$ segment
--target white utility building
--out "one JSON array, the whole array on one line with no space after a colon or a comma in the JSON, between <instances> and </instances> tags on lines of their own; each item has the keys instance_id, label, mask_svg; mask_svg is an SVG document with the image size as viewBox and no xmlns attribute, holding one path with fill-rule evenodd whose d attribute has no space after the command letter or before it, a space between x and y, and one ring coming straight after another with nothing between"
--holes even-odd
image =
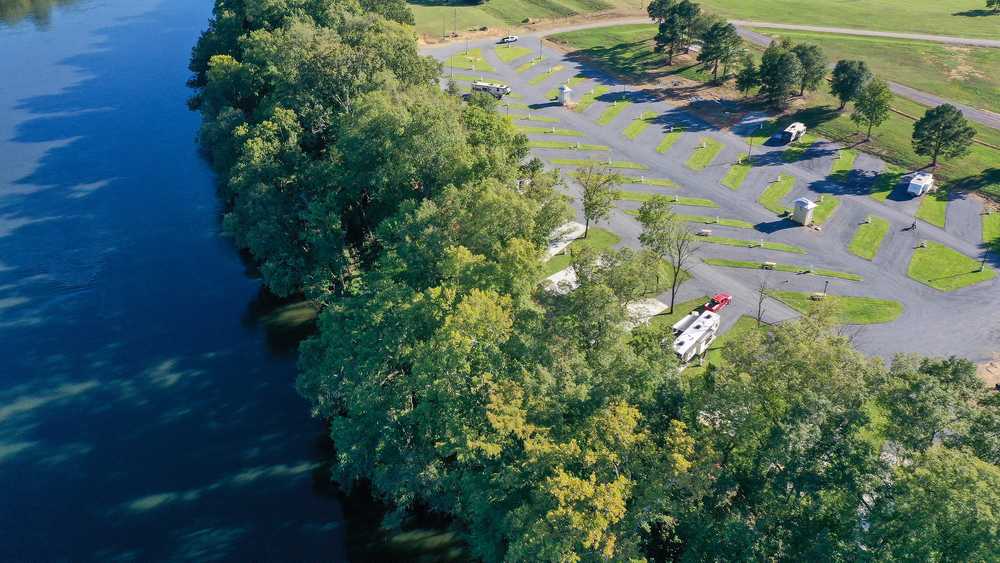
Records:
<instances>
[{"instance_id":1,"label":"white utility building","mask_svg":"<svg viewBox=\"0 0 1000 563\"><path fill-rule=\"evenodd\" d=\"M813 212L817 205L818 204L804 197L796 199L793 203L793 207L791 219L796 222L802 225L808 225L812 223L813 219Z\"/></svg>"}]
</instances>

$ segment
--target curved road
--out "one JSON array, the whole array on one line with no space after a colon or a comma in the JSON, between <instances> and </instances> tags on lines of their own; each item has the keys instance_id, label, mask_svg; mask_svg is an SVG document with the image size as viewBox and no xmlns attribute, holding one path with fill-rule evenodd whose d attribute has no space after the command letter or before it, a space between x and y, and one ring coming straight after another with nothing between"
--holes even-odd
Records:
<instances>
[{"instance_id":1,"label":"curved road","mask_svg":"<svg viewBox=\"0 0 1000 563\"><path fill-rule=\"evenodd\" d=\"M734 26L741 27L770 28L838 34L907 39L953 44L976 46L983 47L1000 48L1000 40L990 39L981 39L913 33L892 32L858 29L808 25L777 23L740 20L729 20Z\"/></svg>"}]
</instances>

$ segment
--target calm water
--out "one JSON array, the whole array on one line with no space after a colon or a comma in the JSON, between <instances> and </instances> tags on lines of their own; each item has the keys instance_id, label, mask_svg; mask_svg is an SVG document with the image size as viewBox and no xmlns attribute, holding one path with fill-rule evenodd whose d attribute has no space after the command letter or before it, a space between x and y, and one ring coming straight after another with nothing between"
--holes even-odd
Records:
<instances>
[{"instance_id":1,"label":"calm water","mask_svg":"<svg viewBox=\"0 0 1000 563\"><path fill-rule=\"evenodd\" d=\"M152 559L343 560L345 531L340 503L326 484L324 429L293 390L295 355L270 338L258 320L260 288L227 240L221 237L212 176L192 144L199 117L186 109L186 58L210 14L211 0L84 0L69 4L60 0L43 25L27 20L0 26L0 561Z\"/></svg>"}]
</instances>

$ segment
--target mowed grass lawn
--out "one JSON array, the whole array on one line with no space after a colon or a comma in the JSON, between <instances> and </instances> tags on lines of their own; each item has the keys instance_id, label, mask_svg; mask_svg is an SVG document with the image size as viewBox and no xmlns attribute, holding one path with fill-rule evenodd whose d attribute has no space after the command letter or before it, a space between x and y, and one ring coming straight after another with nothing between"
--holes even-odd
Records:
<instances>
[{"instance_id":1,"label":"mowed grass lawn","mask_svg":"<svg viewBox=\"0 0 1000 563\"><path fill-rule=\"evenodd\" d=\"M505 63L510 63L515 60L531 54L535 51L529 48L517 45L507 44L505 45L499 45L495 47L495 53L498 59Z\"/></svg>"},{"instance_id":2,"label":"mowed grass lawn","mask_svg":"<svg viewBox=\"0 0 1000 563\"><path fill-rule=\"evenodd\" d=\"M657 26L653 24L630 24L580 30L555 34L547 38L552 41L573 50L574 54L586 57L595 65L608 73L627 81L643 82L655 78L673 75L683 76L695 80L705 81L711 77L710 73L703 71L695 59L696 53L674 57L674 66L665 66L666 59L663 55L654 51L654 38L657 32Z\"/></svg>"},{"instance_id":3,"label":"mowed grass lawn","mask_svg":"<svg viewBox=\"0 0 1000 563\"><path fill-rule=\"evenodd\" d=\"M806 254L805 250L799 247L785 243L765 241L762 243L758 240L748 240L717 236L704 236L697 239L706 243L754 249L772 250L797 254Z\"/></svg>"},{"instance_id":4,"label":"mowed grass lawn","mask_svg":"<svg viewBox=\"0 0 1000 563\"><path fill-rule=\"evenodd\" d=\"M821 201L817 201L817 206L814 210L813 215L813 224L821 225L828 221L834 214L840 205L840 201L838 198L828 195L824 195Z\"/></svg>"},{"instance_id":5,"label":"mowed grass lawn","mask_svg":"<svg viewBox=\"0 0 1000 563\"><path fill-rule=\"evenodd\" d=\"M823 48L831 61L843 59L864 60L876 75L947 99L986 109L1000 108L1000 49L959 45L949 45L934 42L875 37L868 37L771 29L754 30L772 37L788 38L797 43L806 42L816 44ZM995 32L994 39L1000 37L1000 17L995 17Z\"/></svg>"},{"instance_id":6,"label":"mowed grass lawn","mask_svg":"<svg viewBox=\"0 0 1000 563\"><path fill-rule=\"evenodd\" d=\"M908 275L917 281L941 291L951 291L993 279L997 274L989 265L980 271L980 261L967 256L939 243L928 241L926 248L919 248L915 250L910 262L908 270Z\"/></svg>"},{"instance_id":7,"label":"mowed grass lawn","mask_svg":"<svg viewBox=\"0 0 1000 563\"><path fill-rule=\"evenodd\" d=\"M943 189L938 190L924 195L916 212L916 217L926 222L944 229L946 223L947 209L949 198L947 191Z\"/></svg>"},{"instance_id":8,"label":"mowed grass lawn","mask_svg":"<svg viewBox=\"0 0 1000 563\"><path fill-rule=\"evenodd\" d=\"M484 60L482 53L480 48L474 48L467 51L464 51L454 55L444 62L445 69L451 68L485 72L495 72L495 68Z\"/></svg>"},{"instance_id":9,"label":"mowed grass lawn","mask_svg":"<svg viewBox=\"0 0 1000 563\"><path fill-rule=\"evenodd\" d=\"M878 324L891 322L898 318L903 312L903 305L897 301L865 297L834 295L827 295L824 300L832 309L838 324ZM768 294L801 313L808 313L819 303L810 299L811 293L807 292L781 291L773 291Z\"/></svg>"},{"instance_id":10,"label":"mowed grass lawn","mask_svg":"<svg viewBox=\"0 0 1000 563\"><path fill-rule=\"evenodd\" d=\"M451 33L456 26L459 33L474 28L485 26L496 31L497 36L506 35L512 26L519 25L526 17L534 20L567 17L620 7L637 8L635 4L629 4L622 0L548 0L541 2L526 0L492 0L480 4L441 2L434 3L418 2L410 2L409 5L415 16L417 33L432 37L439 37L443 32Z\"/></svg>"},{"instance_id":11,"label":"mowed grass lawn","mask_svg":"<svg viewBox=\"0 0 1000 563\"><path fill-rule=\"evenodd\" d=\"M852 281L863 281L862 276L856 274L820 268L812 268L804 266L778 263L769 268L778 271L792 273L817 275L817 276L837 278ZM709 265L735 268L754 269L763 269L763 262L753 261L745 261L725 259L717 259L707 258L702 261Z\"/></svg>"},{"instance_id":12,"label":"mowed grass lawn","mask_svg":"<svg viewBox=\"0 0 1000 563\"><path fill-rule=\"evenodd\" d=\"M660 195L667 198L670 203L675 205L694 206L698 207L719 208L718 204L711 200L706 198L689 197L674 195L666 195L654 193L636 191L622 190L619 193L619 199L624 201L643 202L648 201L655 196Z\"/></svg>"},{"instance_id":13,"label":"mowed grass lawn","mask_svg":"<svg viewBox=\"0 0 1000 563\"><path fill-rule=\"evenodd\" d=\"M855 233L849 246L849 252L867 260L873 260L881 246L883 240L889 229L890 225L886 219L875 216L868 216L870 222L859 226Z\"/></svg>"},{"instance_id":14,"label":"mowed grass lawn","mask_svg":"<svg viewBox=\"0 0 1000 563\"><path fill-rule=\"evenodd\" d=\"M795 177L788 175L781 175L777 180L772 183L762 192L757 201L770 211L778 215L781 215L789 211L789 207L785 205L784 200L791 191L795 183Z\"/></svg>"},{"instance_id":15,"label":"mowed grass lawn","mask_svg":"<svg viewBox=\"0 0 1000 563\"><path fill-rule=\"evenodd\" d=\"M580 96L574 108L574 111L579 112L583 112L591 106L597 101L597 98L609 92L610 88L606 86L600 85L594 87L594 88Z\"/></svg>"},{"instance_id":16,"label":"mowed grass lawn","mask_svg":"<svg viewBox=\"0 0 1000 563\"><path fill-rule=\"evenodd\" d=\"M891 194L899 185L902 178L907 172L899 167L891 164L887 164L884 170L879 173L874 182L870 192L869 196L877 201L885 202Z\"/></svg>"},{"instance_id":17,"label":"mowed grass lawn","mask_svg":"<svg viewBox=\"0 0 1000 563\"><path fill-rule=\"evenodd\" d=\"M570 266L572 253L583 248L590 248L597 251L609 250L620 242L620 237L611 231L598 227L591 226L586 238L578 238L571 243L564 252L549 259L543 266L543 278L548 277Z\"/></svg>"},{"instance_id":18,"label":"mowed grass lawn","mask_svg":"<svg viewBox=\"0 0 1000 563\"><path fill-rule=\"evenodd\" d=\"M982 216L982 235L984 244L993 252L1000 252L1000 213L995 212Z\"/></svg>"},{"instance_id":19,"label":"mowed grass lawn","mask_svg":"<svg viewBox=\"0 0 1000 563\"><path fill-rule=\"evenodd\" d=\"M747 176L752 168L750 164L744 162L735 164L730 168L726 175L721 181L722 185L731 189L736 190L740 189Z\"/></svg>"},{"instance_id":20,"label":"mowed grass lawn","mask_svg":"<svg viewBox=\"0 0 1000 563\"><path fill-rule=\"evenodd\" d=\"M703 137L700 144L694 151L685 164L693 170L698 171L703 170L709 166L723 149L725 145L715 140L707 137Z\"/></svg>"},{"instance_id":21,"label":"mowed grass lawn","mask_svg":"<svg viewBox=\"0 0 1000 563\"><path fill-rule=\"evenodd\" d=\"M977 0L841 0L811 1L806 4L801 0L699 0L703 10L728 18L772 22L920 33L966 37L997 38L996 18L991 17L985 7L985 2Z\"/></svg>"}]
</instances>

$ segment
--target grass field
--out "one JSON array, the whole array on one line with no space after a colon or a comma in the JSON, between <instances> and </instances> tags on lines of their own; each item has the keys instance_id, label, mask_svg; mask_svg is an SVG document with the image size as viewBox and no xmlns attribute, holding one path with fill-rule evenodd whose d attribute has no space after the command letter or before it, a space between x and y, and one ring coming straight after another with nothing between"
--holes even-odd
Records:
<instances>
[{"instance_id":1,"label":"grass field","mask_svg":"<svg viewBox=\"0 0 1000 563\"><path fill-rule=\"evenodd\" d=\"M534 53L533 49L517 45L505 44L507 45L499 45L495 47L495 53L498 59L505 63L510 63L515 60Z\"/></svg>"},{"instance_id":2,"label":"grass field","mask_svg":"<svg viewBox=\"0 0 1000 563\"><path fill-rule=\"evenodd\" d=\"M525 62L518 66L515 70L516 73L521 74L540 64L546 60L545 57L535 57Z\"/></svg>"},{"instance_id":3,"label":"grass field","mask_svg":"<svg viewBox=\"0 0 1000 563\"><path fill-rule=\"evenodd\" d=\"M862 277L856 274L819 268L810 268L805 266L786 264L775 264L771 270L800 274L807 274L842 279L852 281L863 281ZM726 267L752 269L763 270L763 263L754 261L744 261L725 259L715 259L707 258L702 261L709 265Z\"/></svg>"},{"instance_id":4,"label":"grass field","mask_svg":"<svg viewBox=\"0 0 1000 563\"><path fill-rule=\"evenodd\" d=\"M711 368L723 367L724 363L723 353L727 346L747 334L758 329L758 323L754 317L743 315L738 318L736 322L729 330L718 336L706 352L704 365L692 365L683 371L684 379L691 379L702 375Z\"/></svg>"},{"instance_id":5,"label":"grass field","mask_svg":"<svg viewBox=\"0 0 1000 563\"><path fill-rule=\"evenodd\" d=\"M782 243L764 241L762 245L760 240L748 240L714 236L708 236L698 238L706 243L747 248L755 248L767 250L772 250L797 254L806 254L805 250L799 247L793 245Z\"/></svg>"},{"instance_id":6,"label":"grass field","mask_svg":"<svg viewBox=\"0 0 1000 563\"><path fill-rule=\"evenodd\" d=\"M997 36L996 19L989 16L984 2L977 0L829 0L822 2L809 2L806 7L801 0L700 0L703 10L729 18L772 22L806 24L826 26L971 37L993 38Z\"/></svg>"},{"instance_id":7,"label":"grass field","mask_svg":"<svg viewBox=\"0 0 1000 563\"><path fill-rule=\"evenodd\" d=\"M631 105L631 102L619 100L617 100L612 105L607 107L596 121L597 124L603 126L611 124L615 119Z\"/></svg>"},{"instance_id":8,"label":"grass field","mask_svg":"<svg viewBox=\"0 0 1000 563\"><path fill-rule=\"evenodd\" d=\"M982 216L982 235L983 241L992 252L1000 252L1000 213L993 213Z\"/></svg>"},{"instance_id":9,"label":"grass field","mask_svg":"<svg viewBox=\"0 0 1000 563\"><path fill-rule=\"evenodd\" d=\"M831 175L841 175L851 171L858 156L858 151L851 149L841 149L838 153L838 157L835 159L831 169Z\"/></svg>"},{"instance_id":10,"label":"grass field","mask_svg":"<svg viewBox=\"0 0 1000 563\"><path fill-rule=\"evenodd\" d=\"M788 38L796 43L807 42L816 44L823 48L830 60L851 59L864 60L875 74L886 80L898 82L941 97L985 109L1000 108L1000 49L946 44L913 40L814 33L772 29L759 29L755 31L774 37ZM1000 37L1000 23L996 23L995 38ZM1000 16L993 21L1000 21Z\"/></svg>"},{"instance_id":11,"label":"grass field","mask_svg":"<svg viewBox=\"0 0 1000 563\"><path fill-rule=\"evenodd\" d=\"M571 253L582 248L590 248L598 251L609 250L620 242L620 237L614 233L602 228L591 226L589 230L586 238L579 238L573 241L562 254L555 255L543 265L543 278L550 276L570 266L571 262Z\"/></svg>"},{"instance_id":12,"label":"grass field","mask_svg":"<svg viewBox=\"0 0 1000 563\"><path fill-rule=\"evenodd\" d=\"M609 90L608 86L598 85L588 92L582 95L577 102L574 111L579 112L583 112L596 102L597 98L607 93Z\"/></svg>"},{"instance_id":13,"label":"grass field","mask_svg":"<svg viewBox=\"0 0 1000 563\"><path fill-rule=\"evenodd\" d=\"M609 168L618 169L647 170L648 167L640 163L628 161L612 161L593 159L568 159L556 158L550 160L551 164L566 166L588 166L594 164L605 166Z\"/></svg>"},{"instance_id":14,"label":"grass field","mask_svg":"<svg viewBox=\"0 0 1000 563\"><path fill-rule=\"evenodd\" d=\"M945 228L949 196L946 190L942 189L923 196L916 213L916 217L926 222L941 228Z\"/></svg>"},{"instance_id":15,"label":"grass field","mask_svg":"<svg viewBox=\"0 0 1000 563\"><path fill-rule=\"evenodd\" d=\"M675 75L701 81L707 80L711 77L710 73L700 70L700 66L694 59L694 54L683 56L675 56L673 66L665 66L665 57L653 50L657 27L653 24L631 24L579 30L551 35L549 39L570 49L574 50L574 54L588 58L594 65L615 76L629 82L644 82L652 79Z\"/></svg>"},{"instance_id":16,"label":"grass field","mask_svg":"<svg viewBox=\"0 0 1000 563\"><path fill-rule=\"evenodd\" d=\"M553 127L529 126L523 126L519 125L515 128L520 132L527 134L538 134L558 136L564 136L579 137L583 136L583 133L577 130Z\"/></svg>"},{"instance_id":17,"label":"grass field","mask_svg":"<svg viewBox=\"0 0 1000 563\"><path fill-rule=\"evenodd\" d=\"M528 144L529 148L550 149L578 150L585 151L610 151L609 146L594 144L565 141L531 140Z\"/></svg>"},{"instance_id":18,"label":"grass field","mask_svg":"<svg viewBox=\"0 0 1000 563\"><path fill-rule=\"evenodd\" d=\"M615 7L636 10L640 7L638 2L626 0L546 0L541 2L528 0L491 0L482 4L441 2L410 2L409 5L415 16L417 33L433 37L437 37L455 31L459 32L486 27L496 30L497 37L509 33L527 18L533 20L570 17L576 15L611 9Z\"/></svg>"},{"instance_id":19,"label":"grass field","mask_svg":"<svg viewBox=\"0 0 1000 563\"><path fill-rule=\"evenodd\" d=\"M785 150L781 154L782 159L786 162L796 162L805 158L807 152L812 145L816 143L819 139L814 135L806 133L798 140L794 142Z\"/></svg>"},{"instance_id":20,"label":"grass field","mask_svg":"<svg viewBox=\"0 0 1000 563\"><path fill-rule=\"evenodd\" d=\"M722 185L733 190L739 190L752 168L750 164L744 163L739 163L733 165L729 170L726 175L721 181L721 185Z\"/></svg>"},{"instance_id":21,"label":"grass field","mask_svg":"<svg viewBox=\"0 0 1000 563\"><path fill-rule=\"evenodd\" d=\"M941 291L951 291L992 279L996 276L995 271L987 266L980 272L980 262L939 243L927 241L927 248L919 248L915 250L908 269L908 275L917 281Z\"/></svg>"},{"instance_id":22,"label":"grass field","mask_svg":"<svg viewBox=\"0 0 1000 563\"><path fill-rule=\"evenodd\" d=\"M510 114L511 119L515 120L545 123L557 123L561 120L557 118L539 115L530 113L528 114Z\"/></svg>"},{"instance_id":23,"label":"grass field","mask_svg":"<svg viewBox=\"0 0 1000 563\"><path fill-rule=\"evenodd\" d=\"M868 260L873 260L877 254L880 247L885 236L888 232L890 225L888 221L880 217L874 216L868 216L870 222L859 226L855 233L849 246L849 251L853 254Z\"/></svg>"},{"instance_id":24,"label":"grass field","mask_svg":"<svg viewBox=\"0 0 1000 563\"><path fill-rule=\"evenodd\" d=\"M785 175L781 175L776 181L772 183L762 192L757 201L770 211L778 215L782 215L790 210L783 202L794 186L795 180L794 176Z\"/></svg>"},{"instance_id":25,"label":"grass field","mask_svg":"<svg viewBox=\"0 0 1000 563\"><path fill-rule=\"evenodd\" d=\"M665 196L671 204L677 205L714 208L720 207L715 202L709 199L671 195L672 196ZM620 193L619 199L624 201L643 202L647 201L660 194L645 192L622 190Z\"/></svg>"},{"instance_id":26,"label":"grass field","mask_svg":"<svg viewBox=\"0 0 1000 563\"><path fill-rule=\"evenodd\" d=\"M678 188L677 184L671 180L660 178L653 178L642 176L624 176L625 180L625 183L673 188Z\"/></svg>"},{"instance_id":27,"label":"grass field","mask_svg":"<svg viewBox=\"0 0 1000 563\"><path fill-rule=\"evenodd\" d=\"M667 133L659 143L656 149L657 153L662 154L666 153L676 142L683 135L683 130L677 127L675 130Z\"/></svg>"},{"instance_id":28,"label":"grass field","mask_svg":"<svg viewBox=\"0 0 1000 563\"><path fill-rule=\"evenodd\" d=\"M694 223L699 223L709 225L716 225L736 228L751 229L754 227L752 223L737 219L725 218L717 216L689 215L685 214L674 214L678 220Z\"/></svg>"},{"instance_id":29,"label":"grass field","mask_svg":"<svg viewBox=\"0 0 1000 563\"><path fill-rule=\"evenodd\" d=\"M902 176L906 174L906 171L899 167L894 165L888 164L884 170L877 176L869 196L877 201L884 202L900 182Z\"/></svg>"},{"instance_id":30,"label":"grass field","mask_svg":"<svg viewBox=\"0 0 1000 563\"><path fill-rule=\"evenodd\" d=\"M628 139L633 140L636 138L650 126L652 122L657 116L657 112L647 111L642 113L640 117L634 120L623 130L622 135Z\"/></svg>"},{"instance_id":31,"label":"grass field","mask_svg":"<svg viewBox=\"0 0 1000 563\"><path fill-rule=\"evenodd\" d=\"M822 201L818 201L813 213L813 224L821 225L830 219L839 207L841 202L838 198L828 195L824 195Z\"/></svg>"},{"instance_id":32,"label":"grass field","mask_svg":"<svg viewBox=\"0 0 1000 563\"><path fill-rule=\"evenodd\" d=\"M444 67L449 68L460 69L483 72L495 72L495 68L484 60L480 48L475 48L454 55L444 62Z\"/></svg>"},{"instance_id":33,"label":"grass field","mask_svg":"<svg viewBox=\"0 0 1000 563\"><path fill-rule=\"evenodd\" d=\"M701 143L687 160L686 165L693 170L700 171L708 167L723 149L724 145L716 140L706 137L702 137Z\"/></svg>"},{"instance_id":34,"label":"grass field","mask_svg":"<svg viewBox=\"0 0 1000 563\"><path fill-rule=\"evenodd\" d=\"M824 301L831 305L836 316L836 321L840 324L878 324L891 322L899 317L903 311L903 305L896 301L864 297L832 295L827 295ZM802 313L808 313L818 303L810 299L811 293L805 292L783 291L771 291L770 295L794 309Z\"/></svg>"},{"instance_id":35,"label":"grass field","mask_svg":"<svg viewBox=\"0 0 1000 563\"><path fill-rule=\"evenodd\" d=\"M558 64L553 66L545 71L531 78L528 82L531 85L538 85L547 80L557 73L564 69L564 66Z\"/></svg>"},{"instance_id":36,"label":"grass field","mask_svg":"<svg viewBox=\"0 0 1000 563\"><path fill-rule=\"evenodd\" d=\"M654 316L649 321L649 325L658 326L662 325L671 326L689 313L709 302L709 295L696 298L675 304L674 309L672 313L664 313Z\"/></svg>"}]
</instances>

